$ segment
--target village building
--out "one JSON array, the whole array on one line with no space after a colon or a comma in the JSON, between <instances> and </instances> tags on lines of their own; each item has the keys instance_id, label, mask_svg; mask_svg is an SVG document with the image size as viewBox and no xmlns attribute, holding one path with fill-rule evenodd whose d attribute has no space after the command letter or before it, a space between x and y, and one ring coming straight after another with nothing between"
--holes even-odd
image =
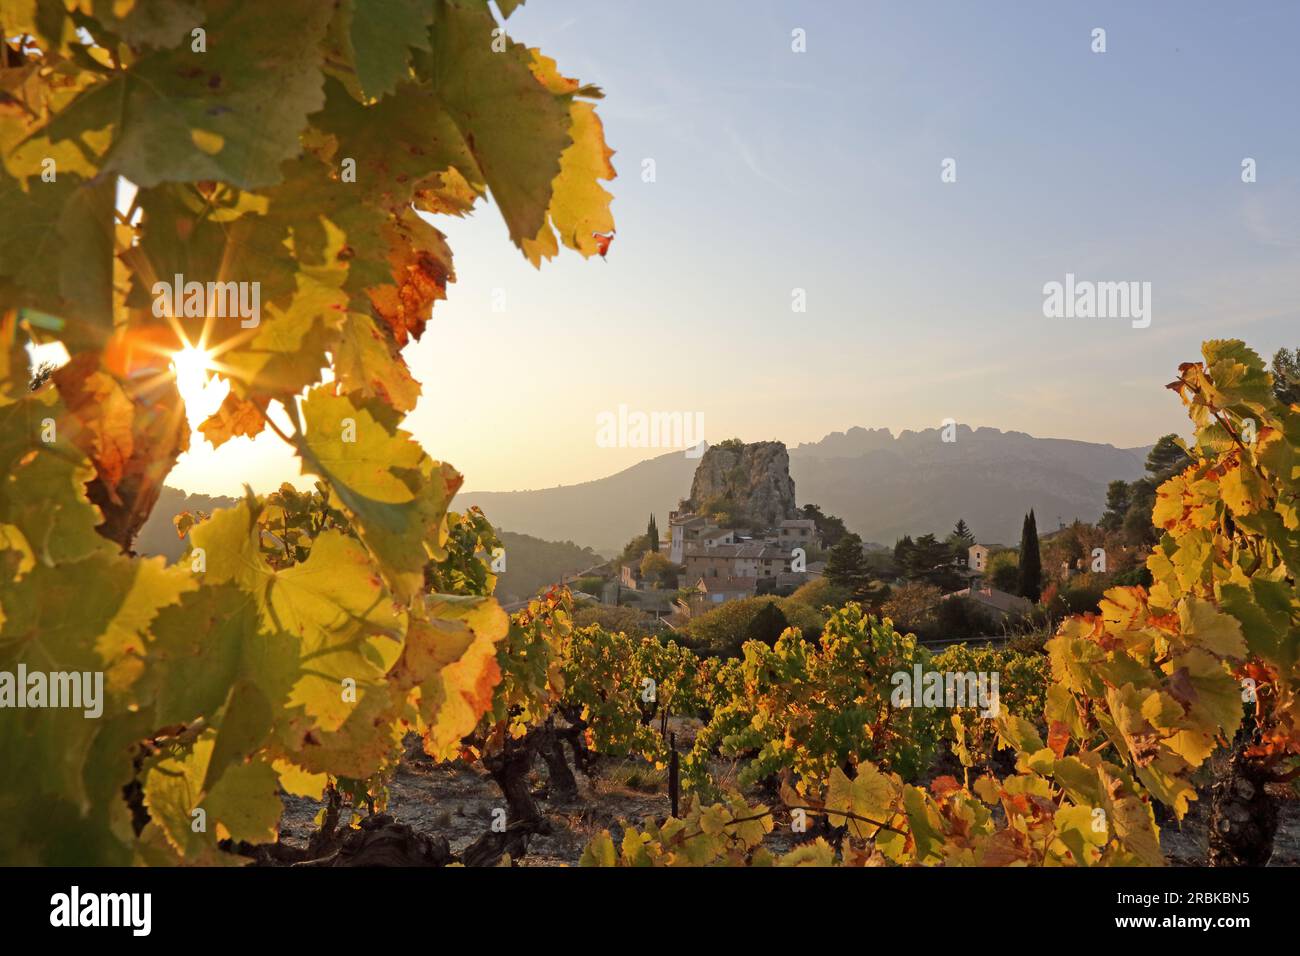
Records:
<instances>
[{"instance_id":1,"label":"village building","mask_svg":"<svg viewBox=\"0 0 1300 956\"><path fill-rule=\"evenodd\" d=\"M970 587L944 595L941 600L964 597L988 612L998 621L1024 616L1033 610L1034 604L1025 598L994 588L990 585L976 583Z\"/></svg>"},{"instance_id":2,"label":"village building","mask_svg":"<svg viewBox=\"0 0 1300 956\"><path fill-rule=\"evenodd\" d=\"M765 544L750 543L746 544L719 545L712 547L690 546L685 550L685 580L693 581L699 578L773 578L789 569L790 555L779 549Z\"/></svg>"},{"instance_id":3,"label":"village building","mask_svg":"<svg viewBox=\"0 0 1300 956\"><path fill-rule=\"evenodd\" d=\"M717 528L710 528L700 533L697 538L698 543L707 549L725 545L739 544L735 531L731 529Z\"/></svg>"},{"instance_id":4,"label":"village building","mask_svg":"<svg viewBox=\"0 0 1300 956\"><path fill-rule=\"evenodd\" d=\"M685 559L685 549L687 545L698 541L701 535L716 528L707 518L689 513L670 511L669 520L670 548L669 553L670 560L675 564L682 564Z\"/></svg>"},{"instance_id":5,"label":"village building","mask_svg":"<svg viewBox=\"0 0 1300 956\"><path fill-rule=\"evenodd\" d=\"M815 523L812 519L785 519L774 529L768 534L768 542L788 551L796 547L800 547L806 550L819 546Z\"/></svg>"},{"instance_id":6,"label":"village building","mask_svg":"<svg viewBox=\"0 0 1300 956\"><path fill-rule=\"evenodd\" d=\"M697 614L706 609L726 602L755 596L757 579L745 577L714 577L712 578L700 578L695 585L696 593L693 597L692 614Z\"/></svg>"}]
</instances>

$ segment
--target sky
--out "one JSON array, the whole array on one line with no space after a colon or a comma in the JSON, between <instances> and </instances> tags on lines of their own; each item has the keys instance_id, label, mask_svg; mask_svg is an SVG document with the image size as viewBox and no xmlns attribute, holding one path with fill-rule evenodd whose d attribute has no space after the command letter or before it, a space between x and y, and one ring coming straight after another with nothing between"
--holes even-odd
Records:
<instances>
[{"instance_id":1,"label":"sky","mask_svg":"<svg viewBox=\"0 0 1300 956\"><path fill-rule=\"evenodd\" d=\"M1178 398L1163 387L1208 338L1241 337L1267 358L1280 346L1300 346L1300 126L1294 101L1300 85L1300 4L1290 2L980 3L741 0L531 0L507 22L510 35L556 58L563 72L604 88L599 110L619 175L610 185L618 233L605 262L569 252L535 271L509 242L505 224L489 202L467 220L436 218L454 250L457 279L420 340L404 352L425 393L406 424L432 456L457 466L470 490L513 490L575 483L611 474L665 448L601 447L597 417L619 410L703 415L705 438L804 442L853 426L928 429L946 420L1132 447L1187 426ZM245 480L262 492L299 473L287 450L270 434L211 453L198 437L168 481L190 492L233 493ZM1045 318L1044 284L1080 280L1150 282L1151 325L1138 329L1126 318ZM955 159L956 182L940 179L945 159ZM1255 160L1256 182L1241 181L1246 157ZM215 469L229 448L242 467ZM1092 51L1096 28L1105 29L1105 53ZM793 311L795 289L803 290L807 311ZM794 30L803 30L805 52L792 50Z\"/></svg>"}]
</instances>

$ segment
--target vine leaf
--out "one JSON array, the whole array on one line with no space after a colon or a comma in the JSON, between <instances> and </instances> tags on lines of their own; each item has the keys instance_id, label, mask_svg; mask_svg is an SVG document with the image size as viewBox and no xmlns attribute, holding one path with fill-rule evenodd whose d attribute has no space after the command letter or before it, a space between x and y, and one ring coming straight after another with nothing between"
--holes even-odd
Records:
<instances>
[{"instance_id":1,"label":"vine leaf","mask_svg":"<svg viewBox=\"0 0 1300 956\"><path fill-rule=\"evenodd\" d=\"M362 402L351 396L335 396L327 386L314 388L302 403L307 435L297 440L305 471L317 473L329 484L332 494L351 516L362 540L369 548L398 600L408 602L422 589L424 564L441 549L448 503L463 481L454 469L431 460L406 432L397 427L390 409L375 403Z\"/></svg>"},{"instance_id":2,"label":"vine leaf","mask_svg":"<svg viewBox=\"0 0 1300 956\"><path fill-rule=\"evenodd\" d=\"M494 52L495 21L485 4L471 0L444 0L439 4L432 60L436 95L460 131L506 221L511 238L521 249L544 228L554 179L560 172L560 157L570 142L568 97L553 94L533 75L531 54L523 45L506 40L503 52Z\"/></svg>"},{"instance_id":3,"label":"vine leaf","mask_svg":"<svg viewBox=\"0 0 1300 956\"><path fill-rule=\"evenodd\" d=\"M113 127L113 141L100 159L100 172L121 175L143 189L167 182L221 180L247 189L280 182L279 164L299 153L299 135L311 114L323 105L320 43L333 11L331 5L309 0L283 0L267 5L211 0L206 26L206 51L196 53L190 43L146 54L125 70L113 72L70 104L46 128L54 143Z\"/></svg>"},{"instance_id":4,"label":"vine leaf","mask_svg":"<svg viewBox=\"0 0 1300 956\"><path fill-rule=\"evenodd\" d=\"M451 759L459 749L461 739L473 731L482 714L490 708L501 674L497 661L497 645L506 635L511 622L494 599L440 595L429 598L428 617L413 617L404 650L392 674L397 687L419 689L418 712L427 752L439 759Z\"/></svg>"},{"instance_id":5,"label":"vine leaf","mask_svg":"<svg viewBox=\"0 0 1300 956\"><path fill-rule=\"evenodd\" d=\"M364 16L353 15L359 0L344 0L339 13L341 22L336 29L346 40L342 56L354 64L356 79L362 92L367 98L374 99L392 93L400 81L409 74L408 48L429 50L428 27L432 17L432 7L428 0L364 0Z\"/></svg>"}]
</instances>

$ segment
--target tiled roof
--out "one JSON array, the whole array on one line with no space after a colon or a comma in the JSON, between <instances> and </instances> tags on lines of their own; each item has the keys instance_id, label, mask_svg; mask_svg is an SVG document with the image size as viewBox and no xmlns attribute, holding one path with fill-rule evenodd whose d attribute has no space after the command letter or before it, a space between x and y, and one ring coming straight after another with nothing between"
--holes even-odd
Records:
<instances>
[{"instance_id":1,"label":"tiled roof","mask_svg":"<svg viewBox=\"0 0 1300 956\"><path fill-rule=\"evenodd\" d=\"M670 526L688 527L689 528L708 524L708 519L703 516L691 515L681 516L671 519Z\"/></svg>"},{"instance_id":2,"label":"tiled roof","mask_svg":"<svg viewBox=\"0 0 1300 956\"><path fill-rule=\"evenodd\" d=\"M784 560L787 556L785 551L759 543L741 545L737 557L752 559L775 560Z\"/></svg>"},{"instance_id":3,"label":"tiled roof","mask_svg":"<svg viewBox=\"0 0 1300 956\"><path fill-rule=\"evenodd\" d=\"M1032 608L1032 603L1025 598L990 587L976 587L963 589L944 596L944 599L955 597L966 597L979 604L993 608L1004 613L1008 613L1013 611L1024 612Z\"/></svg>"},{"instance_id":4,"label":"tiled roof","mask_svg":"<svg viewBox=\"0 0 1300 956\"><path fill-rule=\"evenodd\" d=\"M736 557L744 546L731 544L725 544L706 548L700 545L687 545L684 553L686 557L727 558Z\"/></svg>"},{"instance_id":5,"label":"tiled roof","mask_svg":"<svg viewBox=\"0 0 1300 956\"><path fill-rule=\"evenodd\" d=\"M756 588L757 578L747 577L721 577L709 578L701 577L696 586L709 593L730 592L754 592Z\"/></svg>"}]
</instances>

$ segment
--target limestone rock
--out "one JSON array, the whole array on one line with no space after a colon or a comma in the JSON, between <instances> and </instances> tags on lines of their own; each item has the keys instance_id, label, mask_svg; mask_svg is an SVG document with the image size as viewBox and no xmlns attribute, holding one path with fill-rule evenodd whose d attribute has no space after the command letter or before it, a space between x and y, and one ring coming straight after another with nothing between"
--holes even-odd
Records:
<instances>
[{"instance_id":1,"label":"limestone rock","mask_svg":"<svg viewBox=\"0 0 1300 956\"><path fill-rule=\"evenodd\" d=\"M735 505L735 516L757 528L771 527L784 519L799 517L795 494L795 484L789 473L789 456L785 444L776 440L745 444L729 442L709 447L702 457L694 475L689 503L693 508L700 508L711 502L727 501Z\"/></svg>"}]
</instances>

